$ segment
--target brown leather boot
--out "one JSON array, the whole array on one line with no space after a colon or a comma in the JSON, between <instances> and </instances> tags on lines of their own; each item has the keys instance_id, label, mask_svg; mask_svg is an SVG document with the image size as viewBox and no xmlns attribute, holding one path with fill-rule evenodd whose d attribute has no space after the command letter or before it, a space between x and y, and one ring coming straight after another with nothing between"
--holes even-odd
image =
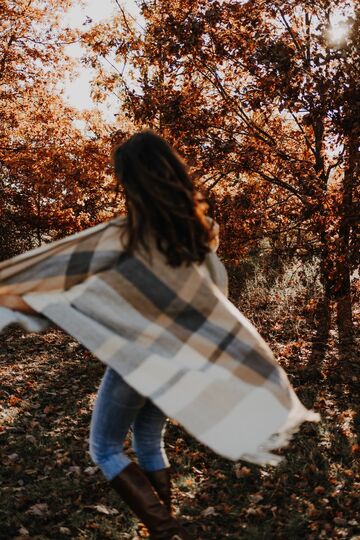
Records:
<instances>
[{"instance_id":1,"label":"brown leather boot","mask_svg":"<svg viewBox=\"0 0 360 540\"><path fill-rule=\"evenodd\" d=\"M164 503L170 514L172 513L171 496L171 468L167 467L160 470L149 472L145 472L146 476L150 481L155 490L159 496L160 500Z\"/></svg>"},{"instance_id":2,"label":"brown leather boot","mask_svg":"<svg viewBox=\"0 0 360 540\"><path fill-rule=\"evenodd\" d=\"M170 514L155 492L150 482L144 473L135 463L131 463L119 474L110 482L112 486L149 530L151 540L191 540L190 536Z\"/></svg>"}]
</instances>

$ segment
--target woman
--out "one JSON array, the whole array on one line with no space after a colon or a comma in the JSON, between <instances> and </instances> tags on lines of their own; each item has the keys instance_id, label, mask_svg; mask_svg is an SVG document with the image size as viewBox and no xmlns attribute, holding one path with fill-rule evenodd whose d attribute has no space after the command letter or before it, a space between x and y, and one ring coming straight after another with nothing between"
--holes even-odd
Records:
<instances>
[{"instance_id":1,"label":"woman","mask_svg":"<svg viewBox=\"0 0 360 540\"><path fill-rule=\"evenodd\" d=\"M186 540L191 537L171 513L171 489L169 463L164 450L163 438L166 414L176 419L202 442L221 455L234 460L243 459L256 463L277 464L281 458L268 452L284 445L303 421L318 421L318 416L304 408L297 398L284 372L276 363L270 350L251 324L226 298L226 273L213 251L217 245L215 226L205 216L204 207L180 158L162 138L148 130L131 138L114 151L115 174L124 191L128 218L119 218L48 245L0 264L0 305L28 314L40 313L77 339L108 366L100 386L91 422L90 455L115 489L147 527L153 539ZM139 465L131 462L123 451L124 440L131 426ZM10 323L13 312L0 309L0 329Z\"/></svg>"},{"instance_id":2,"label":"woman","mask_svg":"<svg viewBox=\"0 0 360 540\"><path fill-rule=\"evenodd\" d=\"M107 479L149 529L152 538L189 539L189 535L171 515L171 484L169 463L164 448L165 415L150 401L136 392L112 369L108 367L101 383L92 418L90 434L90 453L93 460L102 470ZM203 263L213 238L212 227L204 214L204 208L199 199L192 182L181 159L162 138L149 131L132 136L128 141L116 148L114 154L115 174L124 190L127 212L127 226L124 231L126 251L131 254L140 249L150 252L151 242L166 257L169 267ZM123 451L124 441L131 425L133 429L133 441L139 464L131 463Z\"/></svg>"}]
</instances>

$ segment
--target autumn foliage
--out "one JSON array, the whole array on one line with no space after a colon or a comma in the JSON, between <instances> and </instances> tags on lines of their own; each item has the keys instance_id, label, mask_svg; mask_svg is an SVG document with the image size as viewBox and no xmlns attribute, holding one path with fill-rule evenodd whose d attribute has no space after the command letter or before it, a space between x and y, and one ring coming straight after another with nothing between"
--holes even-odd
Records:
<instances>
[{"instance_id":1,"label":"autumn foliage","mask_svg":"<svg viewBox=\"0 0 360 540\"><path fill-rule=\"evenodd\" d=\"M360 109L358 82L360 13L351 2L293 2L183 1L157 0L140 2L145 23L141 28L119 6L119 14L109 23L93 28L83 36L93 63L109 55L114 56L119 67L108 76L99 72L98 85L119 95L124 109L136 128L149 125L174 142L191 164L194 176L214 202L214 213L223 226L223 258L236 263L252 248L265 245L279 254L303 258L316 257L326 297L337 300L340 332L343 336L351 334L350 275L359 263L358 211L359 207L359 167L358 150ZM339 8L351 28L343 43L335 44L330 39L331 17Z\"/></svg>"},{"instance_id":2,"label":"autumn foliage","mask_svg":"<svg viewBox=\"0 0 360 540\"><path fill-rule=\"evenodd\" d=\"M96 118L88 115L86 125L90 135L86 137L73 121L82 117L61 98L60 85L67 72L71 71L72 61L65 53L65 45L78 39L75 33L62 27L62 15L71 3L66 0L58 2L23 1L15 2L8 1L1 2L0 37L0 211L0 258L5 259L17 253L34 247L44 241L68 234L86 226L90 226L106 214L106 191L101 189L107 182L108 149L105 129L97 126ZM103 134L101 142L97 130Z\"/></svg>"},{"instance_id":3,"label":"autumn foliage","mask_svg":"<svg viewBox=\"0 0 360 540\"><path fill-rule=\"evenodd\" d=\"M103 24L85 25L79 34L62 27L61 16L70 1L3 2L0 44L1 125L0 129L1 219L1 258L92 224L111 215L109 154L111 143L138 129L150 126L171 141L187 159L198 186L207 194L212 212L222 227L221 257L230 265L236 265L251 254L270 253L273 261L293 257L316 264L327 301L336 301L340 335L350 339L352 332L351 274L359 264L358 216L359 212L359 92L357 67L359 63L359 11L353 2L324 1L262 1L144 0L138 3L142 16L137 21L116 1L114 17ZM65 52L65 44L80 39L85 49L82 62L98 70L93 83L93 99L100 101L116 95L117 121L109 126L99 115L74 111L59 95L59 82L73 67ZM347 18L349 33L341 43L330 42L331 18L335 12ZM73 120L83 118L82 130Z\"/></svg>"}]
</instances>

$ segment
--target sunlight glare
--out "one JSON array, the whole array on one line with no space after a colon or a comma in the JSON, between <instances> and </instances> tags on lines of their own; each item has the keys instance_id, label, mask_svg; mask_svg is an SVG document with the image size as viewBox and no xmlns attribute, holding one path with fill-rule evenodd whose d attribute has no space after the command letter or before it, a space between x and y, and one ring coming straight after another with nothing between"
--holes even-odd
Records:
<instances>
[{"instance_id":1,"label":"sunlight glare","mask_svg":"<svg viewBox=\"0 0 360 540\"><path fill-rule=\"evenodd\" d=\"M330 17L330 25L328 31L328 40L329 44L336 46L340 46L345 43L350 33L351 27L349 20L349 13L337 11L334 11Z\"/></svg>"},{"instance_id":2,"label":"sunlight glare","mask_svg":"<svg viewBox=\"0 0 360 540\"><path fill-rule=\"evenodd\" d=\"M329 30L329 39L330 43L337 44L343 43L346 39L349 33L349 25L345 22L337 22L339 23L332 24Z\"/></svg>"},{"instance_id":3,"label":"sunlight glare","mask_svg":"<svg viewBox=\"0 0 360 540\"><path fill-rule=\"evenodd\" d=\"M87 28L112 17L112 16L118 8L116 2L112 0L85 0L80 3L74 1L72 6L64 18L64 25L73 28L83 28L85 23ZM80 110L95 108L100 109L108 119L113 119L113 115L107 111L105 105L96 103L91 99L91 81L94 75L94 70L80 64L78 68L78 74L71 79L64 79L65 97L70 105ZM130 15L137 19L141 20L140 11L135 0L121 0L120 3ZM84 53L84 49L79 42L67 46L66 51L70 57L80 60ZM109 100L111 104L112 99L110 96Z\"/></svg>"}]
</instances>

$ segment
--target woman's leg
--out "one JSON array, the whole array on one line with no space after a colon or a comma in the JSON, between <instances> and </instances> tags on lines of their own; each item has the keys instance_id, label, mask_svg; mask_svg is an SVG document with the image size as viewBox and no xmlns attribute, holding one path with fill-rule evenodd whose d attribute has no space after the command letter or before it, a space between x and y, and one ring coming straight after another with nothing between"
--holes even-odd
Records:
<instances>
[{"instance_id":1,"label":"woman's leg","mask_svg":"<svg viewBox=\"0 0 360 540\"><path fill-rule=\"evenodd\" d=\"M107 368L100 386L92 417L90 433L90 453L94 462L99 465L102 471L112 486L148 528L150 532L150 538L156 540L190 540L189 535L171 515L154 490L151 483L144 473L136 464L131 462L123 452L123 446L125 438L130 426L146 403L146 399L130 388L120 376L110 368Z\"/></svg>"},{"instance_id":2,"label":"woman's leg","mask_svg":"<svg viewBox=\"0 0 360 540\"><path fill-rule=\"evenodd\" d=\"M130 460L123 452L124 441L131 425L146 402L146 398L143 397L134 390L112 369L108 367L100 385L92 416L90 430L90 454L92 459L100 468L107 479L111 480L130 464Z\"/></svg>"},{"instance_id":3,"label":"woman's leg","mask_svg":"<svg viewBox=\"0 0 360 540\"><path fill-rule=\"evenodd\" d=\"M172 512L171 495L171 472L168 459L165 452L164 443L164 437L166 421L166 416L153 404L148 400L138 415L133 426L133 445L136 452L140 465L161 499L170 513Z\"/></svg>"},{"instance_id":4,"label":"woman's leg","mask_svg":"<svg viewBox=\"0 0 360 540\"><path fill-rule=\"evenodd\" d=\"M133 446L137 456L140 465L143 470L147 472L157 471L169 467L169 463L164 446L164 437L166 421L166 416L148 399L143 407L142 407L133 424Z\"/></svg>"}]
</instances>

